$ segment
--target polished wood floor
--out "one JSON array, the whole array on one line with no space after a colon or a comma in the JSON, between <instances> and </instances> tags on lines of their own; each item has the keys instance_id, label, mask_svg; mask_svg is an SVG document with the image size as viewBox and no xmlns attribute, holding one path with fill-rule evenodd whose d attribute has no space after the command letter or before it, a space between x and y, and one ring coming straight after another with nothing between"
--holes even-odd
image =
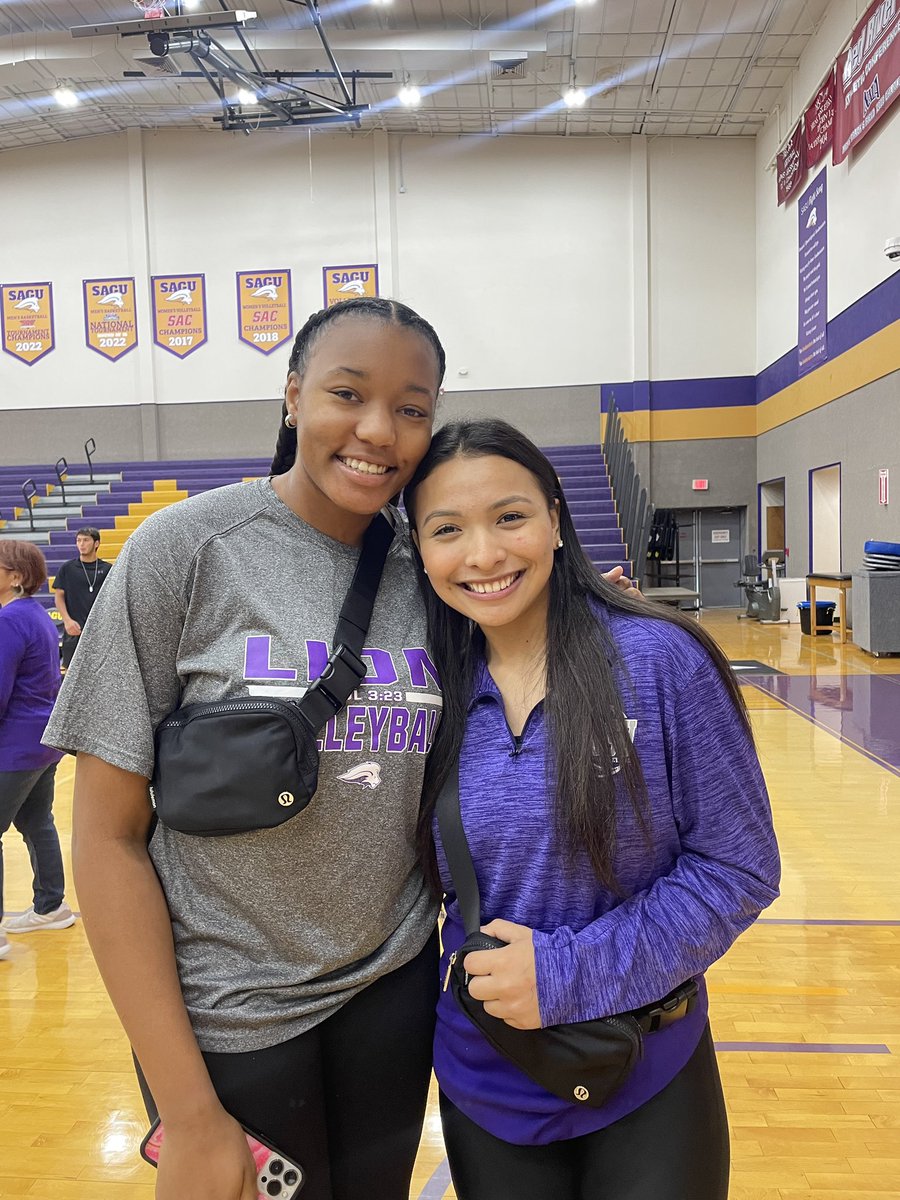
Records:
<instances>
[{"instance_id":1,"label":"polished wood floor","mask_svg":"<svg viewBox=\"0 0 900 1200\"><path fill-rule=\"evenodd\" d=\"M900 912L897 863L900 851L900 659L876 660L832 637L802 638L797 625L765 627L737 620L734 611L718 611L703 617L731 659L765 662L785 675L748 677L745 683L784 857L783 896L711 972L712 1018L727 1095L733 1146L732 1200L900 1200ZM125 1042L99 982L79 923L73 930L18 937L8 958L0 962L0 1197L38 1197L56 1200L151 1200L154 1174L136 1156L145 1125ZM452 1198L435 1106L432 1102L413 1187L412 1200ZM21 844L12 833L5 838L8 910L20 910L30 903L28 862ZM67 761L60 768L56 810L64 844L69 841L72 768Z\"/></svg>"}]
</instances>

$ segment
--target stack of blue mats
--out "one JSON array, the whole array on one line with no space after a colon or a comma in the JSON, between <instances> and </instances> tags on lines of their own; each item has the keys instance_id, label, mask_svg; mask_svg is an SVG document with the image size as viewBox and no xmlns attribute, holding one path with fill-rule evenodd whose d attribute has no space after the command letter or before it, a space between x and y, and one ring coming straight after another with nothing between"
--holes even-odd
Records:
<instances>
[{"instance_id":1,"label":"stack of blue mats","mask_svg":"<svg viewBox=\"0 0 900 1200\"><path fill-rule=\"evenodd\" d=\"M865 542L864 549L864 564L866 568L873 570L900 570L900 543L870 540Z\"/></svg>"}]
</instances>

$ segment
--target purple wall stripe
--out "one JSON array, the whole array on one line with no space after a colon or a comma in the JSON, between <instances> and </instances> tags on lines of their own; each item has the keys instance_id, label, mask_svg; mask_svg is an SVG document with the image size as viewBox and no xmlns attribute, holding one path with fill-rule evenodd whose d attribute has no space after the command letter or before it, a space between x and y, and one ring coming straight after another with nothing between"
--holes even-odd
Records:
<instances>
[{"instance_id":1,"label":"purple wall stripe","mask_svg":"<svg viewBox=\"0 0 900 1200\"><path fill-rule=\"evenodd\" d=\"M827 341L830 361L845 352L900 318L900 270L896 272L827 323ZM760 403L798 380L797 346L790 350L756 376L756 402Z\"/></svg>"},{"instance_id":2,"label":"purple wall stripe","mask_svg":"<svg viewBox=\"0 0 900 1200\"><path fill-rule=\"evenodd\" d=\"M692 410L714 407L744 407L755 405L755 378L751 376L738 376L697 379L624 382L601 385L601 412L608 412L610 395L614 395L619 412Z\"/></svg>"},{"instance_id":3,"label":"purple wall stripe","mask_svg":"<svg viewBox=\"0 0 900 1200\"><path fill-rule=\"evenodd\" d=\"M752 1052L814 1053L859 1054L891 1054L889 1047L883 1044L845 1044L773 1042L715 1042L717 1052L737 1051Z\"/></svg>"},{"instance_id":4,"label":"purple wall stripe","mask_svg":"<svg viewBox=\"0 0 900 1200\"><path fill-rule=\"evenodd\" d=\"M419 1200L441 1200L451 1183L450 1171L448 1163L445 1158L435 1169L432 1175L419 1195Z\"/></svg>"},{"instance_id":5,"label":"purple wall stripe","mask_svg":"<svg viewBox=\"0 0 900 1200\"><path fill-rule=\"evenodd\" d=\"M758 404L798 381L798 352L795 346L756 375L702 379L622 382L601 384L601 412L608 411L609 394L614 394L620 412L688 410L712 407L738 407ZM830 361L900 319L900 271L896 272L827 323L827 341Z\"/></svg>"},{"instance_id":6,"label":"purple wall stripe","mask_svg":"<svg viewBox=\"0 0 900 1200\"><path fill-rule=\"evenodd\" d=\"M860 920L852 919L848 920L834 919L793 919L759 918L755 924L784 925L792 925L803 926L810 925L833 926L869 926L878 927L882 926L893 927L900 927L900 920Z\"/></svg>"}]
</instances>

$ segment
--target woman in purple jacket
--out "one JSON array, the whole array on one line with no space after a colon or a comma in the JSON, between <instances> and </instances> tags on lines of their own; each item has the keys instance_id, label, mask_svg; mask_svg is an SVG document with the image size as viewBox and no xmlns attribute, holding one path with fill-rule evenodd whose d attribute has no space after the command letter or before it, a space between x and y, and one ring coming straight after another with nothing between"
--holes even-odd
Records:
<instances>
[{"instance_id":1,"label":"woman in purple jacket","mask_svg":"<svg viewBox=\"0 0 900 1200\"><path fill-rule=\"evenodd\" d=\"M443 684L444 710L425 777L420 846L445 894L444 966L466 937L439 836L436 861L429 854L436 797L458 756L460 808L480 890L482 930L507 945L465 956L470 994L493 1016L523 1030L646 1010L692 978L699 989L643 1037L643 1058L600 1108L548 1093L490 1046L445 989L439 1001L435 1056L446 1145L458 1200L724 1200L728 1189L728 1133L722 1093L708 1022L703 974L777 895L779 863L768 800L740 691L722 653L701 626L674 610L625 595L599 577L581 550L558 478L549 462L525 436L499 420L444 426L406 490L405 500L421 562L432 649Z\"/></svg>"},{"instance_id":2,"label":"woman in purple jacket","mask_svg":"<svg viewBox=\"0 0 900 1200\"><path fill-rule=\"evenodd\" d=\"M10 952L6 932L19 933L66 928L74 924L74 915L64 901L64 868L52 812L55 770L62 753L40 744L60 683L59 641L54 624L34 595L48 577L43 554L33 543L3 539L0 543L0 838L13 823L26 843L34 870L34 905L24 913L5 922L0 934L0 959ZM3 863L0 843L0 917L3 912Z\"/></svg>"}]
</instances>

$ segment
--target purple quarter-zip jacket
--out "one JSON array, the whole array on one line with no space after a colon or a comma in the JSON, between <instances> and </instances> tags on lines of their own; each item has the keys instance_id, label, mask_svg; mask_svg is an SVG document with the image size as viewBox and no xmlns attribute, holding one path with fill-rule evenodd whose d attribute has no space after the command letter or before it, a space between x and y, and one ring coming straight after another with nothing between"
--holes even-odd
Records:
<instances>
[{"instance_id":1,"label":"purple quarter-zip jacket","mask_svg":"<svg viewBox=\"0 0 900 1200\"><path fill-rule=\"evenodd\" d=\"M622 1013L658 1000L691 976L700 981L700 1001L686 1018L644 1038L644 1054L625 1083L600 1110L559 1099L538 1086L492 1048L457 1006L449 989L440 995L435 1046L435 1070L440 1086L453 1103L482 1128L514 1144L544 1144L598 1130L633 1111L663 1089L690 1059L707 1021L707 1000L702 974L777 895L780 870L767 793L756 755L717 671L703 647L682 630L654 618L616 615L607 618L625 669L620 691L648 790L649 845L626 803L621 804L615 867L625 899L599 887L585 854L571 861L554 833L553 790L547 783L547 732L541 703L530 714L518 746L509 731L499 692L485 665L476 681L460 762L460 805L480 889L482 924L500 918L533 928L539 1005L543 1026ZM465 935L437 828L438 863L446 895L442 972Z\"/></svg>"}]
</instances>

